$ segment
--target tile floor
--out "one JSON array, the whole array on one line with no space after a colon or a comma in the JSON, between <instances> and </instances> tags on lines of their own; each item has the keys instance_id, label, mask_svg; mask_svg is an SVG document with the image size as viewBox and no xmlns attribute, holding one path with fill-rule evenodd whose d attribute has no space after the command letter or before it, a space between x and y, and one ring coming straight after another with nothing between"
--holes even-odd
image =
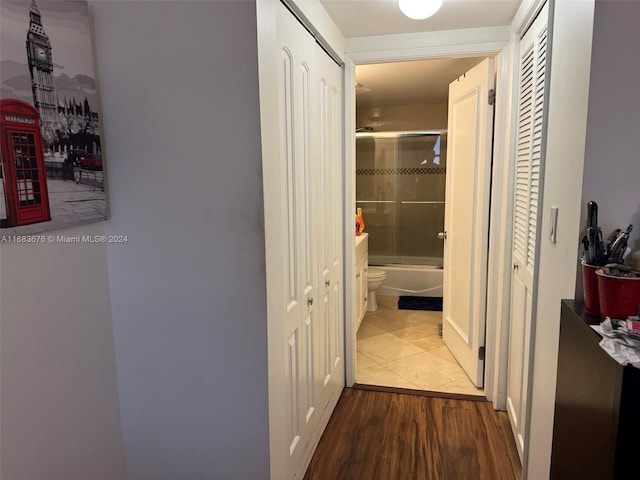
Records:
<instances>
[{"instance_id":1,"label":"tile floor","mask_svg":"<svg viewBox=\"0 0 640 480\"><path fill-rule=\"evenodd\" d=\"M357 333L357 361L356 382L363 384L471 395L484 396L484 391L475 387L450 352L438 334L438 326L442 318L442 312L406 310L397 310L398 297L386 296L378 296L378 310L374 312L367 312Z\"/></svg>"}]
</instances>

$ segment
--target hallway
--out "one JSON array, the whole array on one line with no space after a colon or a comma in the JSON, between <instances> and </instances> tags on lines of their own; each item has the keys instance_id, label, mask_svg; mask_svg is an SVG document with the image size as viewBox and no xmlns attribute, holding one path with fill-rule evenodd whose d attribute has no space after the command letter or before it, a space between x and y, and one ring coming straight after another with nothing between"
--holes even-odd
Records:
<instances>
[{"instance_id":1,"label":"hallway","mask_svg":"<svg viewBox=\"0 0 640 480\"><path fill-rule=\"evenodd\" d=\"M447 480L496 479L507 480L520 478L520 467L514 444L508 445L511 432L503 430L508 426L488 402L459 400L371 391L345 388L305 476L305 480L363 480L414 479Z\"/></svg>"}]
</instances>

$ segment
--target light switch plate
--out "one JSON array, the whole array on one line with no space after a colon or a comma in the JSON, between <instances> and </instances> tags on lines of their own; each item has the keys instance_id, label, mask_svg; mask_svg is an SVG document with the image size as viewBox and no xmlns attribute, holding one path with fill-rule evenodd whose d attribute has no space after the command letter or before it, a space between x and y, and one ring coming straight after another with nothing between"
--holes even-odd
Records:
<instances>
[{"instance_id":1,"label":"light switch plate","mask_svg":"<svg viewBox=\"0 0 640 480\"><path fill-rule=\"evenodd\" d=\"M550 216L550 230L549 239L552 244L556 244L557 231L558 211L558 207L551 207Z\"/></svg>"}]
</instances>

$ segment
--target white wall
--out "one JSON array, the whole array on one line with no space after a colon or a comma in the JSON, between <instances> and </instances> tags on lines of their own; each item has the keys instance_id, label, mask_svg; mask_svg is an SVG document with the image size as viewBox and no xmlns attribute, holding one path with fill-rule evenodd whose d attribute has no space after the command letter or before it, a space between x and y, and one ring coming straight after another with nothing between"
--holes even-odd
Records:
<instances>
[{"instance_id":1,"label":"white wall","mask_svg":"<svg viewBox=\"0 0 640 480\"><path fill-rule=\"evenodd\" d=\"M448 103L440 104L418 104L393 106L363 107L357 108L356 113L356 127L372 126L377 131L422 130L428 130L447 129L448 115Z\"/></svg>"},{"instance_id":2,"label":"white wall","mask_svg":"<svg viewBox=\"0 0 640 480\"><path fill-rule=\"evenodd\" d=\"M556 380L561 299L574 297L580 224L580 207L582 192L582 176L584 161L594 1L590 0L562 0L552 3L553 19L548 124L542 208L542 223L538 234L540 242L539 259L538 295L534 307L533 371L530 382L531 396L530 406L528 447L523 464L523 471L529 480L545 479L549 477ZM549 241L551 207L559 207L556 245Z\"/></svg>"},{"instance_id":3,"label":"white wall","mask_svg":"<svg viewBox=\"0 0 640 480\"><path fill-rule=\"evenodd\" d=\"M237 478L245 480L269 477L266 298L255 3L247 1L192 1L130 2L92 1L103 109L112 217L107 232L128 235L128 244L109 246L108 255L122 425L128 478L137 480Z\"/></svg>"},{"instance_id":4,"label":"white wall","mask_svg":"<svg viewBox=\"0 0 640 480\"><path fill-rule=\"evenodd\" d=\"M0 399L1 437L0 478L8 480L64 479L69 480L120 480L124 478L124 462L121 438L105 244L71 244L48 242L28 245L0 244L0 326L1 378ZM104 223L51 232L55 235L104 235Z\"/></svg>"},{"instance_id":5,"label":"white wall","mask_svg":"<svg viewBox=\"0 0 640 480\"><path fill-rule=\"evenodd\" d=\"M640 2L622 1L600 1L596 1L588 116L583 195L583 214L581 227L586 229L586 203L591 200L597 201L599 208L599 222L605 237L617 228L625 228L630 222L634 228L630 237L630 247L640 250L640 150L637 137L640 130L640 94L638 90L638 79L640 75L640 55L638 55L637 22L640 17Z\"/></svg>"}]
</instances>

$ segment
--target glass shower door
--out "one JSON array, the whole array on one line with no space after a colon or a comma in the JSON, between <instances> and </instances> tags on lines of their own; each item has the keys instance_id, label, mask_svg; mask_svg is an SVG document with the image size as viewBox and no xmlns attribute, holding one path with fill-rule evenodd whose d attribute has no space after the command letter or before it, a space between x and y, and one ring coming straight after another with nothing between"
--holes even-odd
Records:
<instances>
[{"instance_id":1,"label":"glass shower door","mask_svg":"<svg viewBox=\"0 0 640 480\"><path fill-rule=\"evenodd\" d=\"M371 264L405 264L442 266L443 242L436 235L443 230L444 222L446 132L404 132L400 133L379 133L357 134L356 145L356 192L357 206L362 208L367 232L369 232L369 258Z\"/></svg>"}]
</instances>

